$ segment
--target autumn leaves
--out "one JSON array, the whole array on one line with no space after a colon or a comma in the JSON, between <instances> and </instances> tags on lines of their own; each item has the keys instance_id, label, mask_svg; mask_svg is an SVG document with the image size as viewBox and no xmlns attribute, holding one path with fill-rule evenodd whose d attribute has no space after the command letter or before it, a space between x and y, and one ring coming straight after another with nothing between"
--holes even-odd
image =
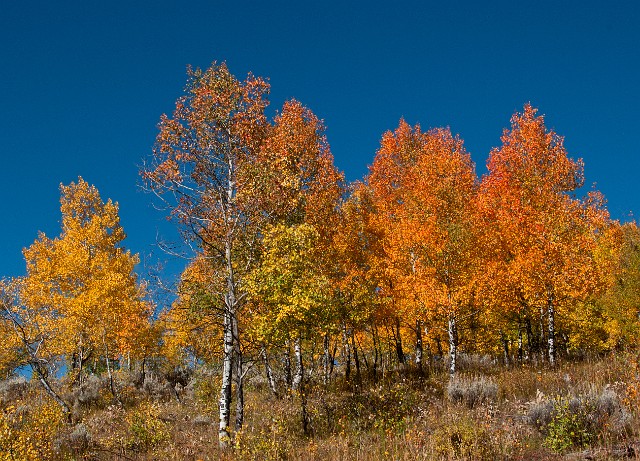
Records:
<instances>
[{"instance_id":1,"label":"autumn leaves","mask_svg":"<svg viewBox=\"0 0 640 461\"><path fill-rule=\"evenodd\" d=\"M243 81L238 81L224 65L215 64L205 71L192 70L185 95L177 101L173 117L162 117L153 159L143 173L147 186L163 200L184 231L185 238L194 244L198 257L188 271L206 270L211 276L201 278L201 284L184 281L177 306L181 310L168 311L165 320L174 326L180 311L201 311L205 317L219 319L209 325L222 324L222 374L219 407L219 437L221 445L227 445L231 435L229 428L233 378L236 385L236 430L241 429L243 417L243 378L248 363L243 359L251 343L277 342L285 336L300 347L304 330L310 325L312 313L321 312L329 283L329 248L336 225L336 211L343 191L342 176L336 169L324 135L324 128L315 115L296 101L287 102L272 123L268 121L264 112L267 102L268 84L250 75ZM171 342L189 349L184 333L191 327L173 329ZM302 356L298 354L298 369L302 370ZM191 296L194 291L207 296Z\"/></svg>"},{"instance_id":2,"label":"autumn leaves","mask_svg":"<svg viewBox=\"0 0 640 461\"><path fill-rule=\"evenodd\" d=\"M141 359L153 349L159 337L152 335L151 317L152 307L144 298L144 288L139 284L134 271L138 258L120 247L125 235L119 221L118 205L110 201L103 202L96 188L80 178L76 183L61 187L62 230L60 236L52 239L41 233L37 240L24 251L27 273L24 277L2 282L3 293L0 330L6 331L10 337L2 346L13 360L0 365L9 371L18 366L29 365L46 390L60 405L68 416L70 408L49 383L49 376L54 366L65 360L68 374L77 382L82 382L86 375L105 365L114 399L119 401L119 396L113 384L112 373L114 358Z\"/></svg>"},{"instance_id":3,"label":"autumn leaves","mask_svg":"<svg viewBox=\"0 0 640 461\"><path fill-rule=\"evenodd\" d=\"M377 225L381 229L386 269L381 274L386 281L386 294L394 300L394 312L402 321L417 325L419 331L424 324L437 323L439 318L447 319L450 353L451 373L455 373L457 342L457 320L464 311L470 312L474 307L474 284L479 262L477 222L474 207L477 196L477 183L473 164L460 139L453 137L448 129L437 129L422 133L419 126L412 128L402 120L398 129L393 133L384 134L367 182L373 194Z\"/></svg>"},{"instance_id":4,"label":"autumn leaves","mask_svg":"<svg viewBox=\"0 0 640 461\"><path fill-rule=\"evenodd\" d=\"M239 402L245 355L295 350L298 374L288 385L304 387L303 352L323 341L325 365L332 362L329 343L341 343L348 378L352 351L359 374L358 349L374 371L382 364L379 332L395 343L398 362L405 363L402 337L415 337L415 363L420 367L425 348L439 350L442 342L448 343L449 372L455 374L457 349L494 351L518 341L520 357L545 354L551 364L556 363L558 330L567 337L570 314L605 289L603 270L607 259L595 257L614 228L596 192L581 200L571 195L583 182L581 162L569 159L559 136L545 127L543 118L529 105L512 119L511 129L504 132L501 147L491 151L487 174L480 180L460 138L443 128L425 131L401 121L396 131L385 133L367 178L346 188L335 166L320 121L297 101L287 102L271 123L264 114L268 85L250 75L243 83L235 79L224 65L213 65L208 71L193 71L185 96L178 101L173 117L163 117L152 164L143 172L149 187L163 198L198 250L198 258L186 273L176 307L165 314L166 322L179 326L189 311L221 318L223 372L220 405L220 440L228 440L232 381L235 376ZM174 328L171 342L189 351L191 328ZM196 271L205 271L196 284L189 282ZM324 366L324 382L329 381L332 367ZM242 407L236 406L236 425L242 420Z\"/></svg>"},{"instance_id":5,"label":"autumn leaves","mask_svg":"<svg viewBox=\"0 0 640 461\"><path fill-rule=\"evenodd\" d=\"M46 383L48 363L64 358L70 371L82 375L91 360L104 362L110 374L113 359L153 357L169 366L184 366L187 362L220 364L219 441L226 447L232 438L232 399L235 391L235 431L241 430L244 416L243 387L247 371L257 359L263 362L274 395L284 386L300 398L302 428L307 429L305 363L322 363L323 384L335 377L338 354L345 380L350 380L352 361L359 378L362 363L375 379L378 370L413 361L421 373L423 357L447 353L449 373L456 374L458 350L505 356L505 360L543 358L553 365L561 348L581 347L585 320L600 315L600 330L620 343L637 330L629 327L635 318L610 307L626 294L612 289L617 273L633 279L639 237L634 224L623 228L611 221L597 192L580 199L575 195L584 182L582 162L569 159L561 137L548 128L530 105L514 115L499 147L490 152L487 174L480 178L462 140L443 127L424 131L401 120L397 129L384 134L367 178L348 186L333 161L321 120L295 99L286 103L271 121L265 114L269 84L251 75L241 82L222 64L189 71L189 82L172 115L161 117L154 152L141 172L145 187L159 198L195 253L181 277L175 301L156 318L135 275L136 257L120 247L125 234L119 222L117 204L102 201L96 189L82 180L62 188L62 233L55 240L42 235L25 252L27 276L3 286L0 359L6 371L28 362ZM276 383L268 361L274 354L283 358L285 383ZM290 370L292 348L295 370ZM407 354L408 341L416 346Z\"/></svg>"}]
</instances>

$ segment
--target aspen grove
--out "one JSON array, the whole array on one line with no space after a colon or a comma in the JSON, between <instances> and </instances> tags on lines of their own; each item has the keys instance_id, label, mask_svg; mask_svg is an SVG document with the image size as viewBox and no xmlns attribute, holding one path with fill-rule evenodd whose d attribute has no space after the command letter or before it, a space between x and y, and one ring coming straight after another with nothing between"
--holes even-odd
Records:
<instances>
[{"instance_id":1,"label":"aspen grove","mask_svg":"<svg viewBox=\"0 0 640 461\"><path fill-rule=\"evenodd\" d=\"M65 424L78 424L85 415L74 400L93 379L106 379L104 399L116 407L126 408L153 379L162 381L181 405L185 390L204 375L210 378L203 406L213 415L207 426L222 454L240 448L252 409L247 403L247 392L264 385L263 399L294 402L296 426L305 437L313 437L316 421L333 416L316 411L309 401L346 390L356 395L369 383L402 382L407 376L427 384L442 372L450 386L458 382L462 357L484 357L497 368L530 367L546 374L586 356L636 350L640 339L640 232L634 222L620 223L609 216L602 193L585 189L584 162L569 155L562 136L546 126L544 118L530 103L514 114L498 145L488 155L487 172L480 177L461 137L446 127L424 129L403 121L382 135L367 176L349 184L334 163L323 121L299 101L289 100L269 118L269 82L251 74L241 81L221 62L206 69L189 69L186 87L172 114L161 115L153 151L146 156L140 173L142 186L178 229L189 257L168 301L152 296L148 284L135 273L139 258L123 247L125 236L115 202L102 200L96 188L83 180L60 186L61 230L57 237L41 234L24 252L25 276L0 281L0 371L6 379L30 373ZM21 452L0 424L0 446L17 459L56 457L54 447ZM149 434L162 433L160 422ZM142 448L134 444L116 453Z\"/></svg>"}]
</instances>

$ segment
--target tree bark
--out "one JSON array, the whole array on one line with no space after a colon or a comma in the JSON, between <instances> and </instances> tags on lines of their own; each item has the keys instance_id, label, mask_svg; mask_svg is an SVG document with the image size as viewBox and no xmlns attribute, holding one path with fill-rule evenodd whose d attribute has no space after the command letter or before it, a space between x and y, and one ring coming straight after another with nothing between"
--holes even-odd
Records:
<instances>
[{"instance_id":1,"label":"tree bark","mask_svg":"<svg viewBox=\"0 0 640 461\"><path fill-rule=\"evenodd\" d=\"M377 329L374 323L372 326L372 340L374 349L374 353L372 371L374 380L378 379L377 378L377 374L379 355L378 340Z\"/></svg>"},{"instance_id":2,"label":"tree bark","mask_svg":"<svg viewBox=\"0 0 640 461\"><path fill-rule=\"evenodd\" d=\"M520 324L518 332L518 362L522 363L524 355L523 348L523 336L522 327Z\"/></svg>"},{"instance_id":3,"label":"tree bark","mask_svg":"<svg viewBox=\"0 0 640 461\"><path fill-rule=\"evenodd\" d=\"M338 347L338 340L334 341L334 346L332 351L330 355L329 374L329 379L331 379L332 374L334 370L335 358L337 353Z\"/></svg>"},{"instance_id":4,"label":"tree bark","mask_svg":"<svg viewBox=\"0 0 640 461\"><path fill-rule=\"evenodd\" d=\"M261 354L269 387L273 395L277 398L279 398L279 393L278 395L277 386L273 374L271 367L269 363L266 348L263 343L261 350Z\"/></svg>"},{"instance_id":5,"label":"tree bark","mask_svg":"<svg viewBox=\"0 0 640 461\"><path fill-rule=\"evenodd\" d=\"M405 356L403 350L401 334L400 325L400 320L398 316L395 319L396 324L395 325L395 332L396 354L397 358L400 365L405 366Z\"/></svg>"},{"instance_id":6,"label":"tree bark","mask_svg":"<svg viewBox=\"0 0 640 461\"><path fill-rule=\"evenodd\" d=\"M535 339L532 326L531 320L528 313L525 320L526 331L527 337L527 346L525 359L527 362L530 361L535 349L534 343Z\"/></svg>"},{"instance_id":7,"label":"tree bark","mask_svg":"<svg viewBox=\"0 0 640 461\"><path fill-rule=\"evenodd\" d=\"M122 404L117 393L115 386L110 364L109 352L106 340L106 334L103 330L102 340L103 338L103 343L105 351L105 357L108 376L110 390L117 404L121 406Z\"/></svg>"},{"instance_id":8,"label":"tree bark","mask_svg":"<svg viewBox=\"0 0 640 461\"><path fill-rule=\"evenodd\" d=\"M509 367L510 365L510 356L509 345L509 341L505 334L503 332L501 335L501 340L503 347L503 355L504 359L505 367Z\"/></svg>"},{"instance_id":9,"label":"tree bark","mask_svg":"<svg viewBox=\"0 0 640 461\"><path fill-rule=\"evenodd\" d=\"M448 327L449 349L449 356L450 360L449 373L451 378L453 378L456 372L457 358L457 347L458 343L457 332L456 319L454 314L450 314L448 320Z\"/></svg>"},{"instance_id":10,"label":"tree bark","mask_svg":"<svg viewBox=\"0 0 640 461\"><path fill-rule=\"evenodd\" d=\"M539 312L539 330L540 328L538 345L540 350L538 352L542 361L544 361L544 346L545 342L544 313L544 307L540 305Z\"/></svg>"},{"instance_id":11,"label":"tree bark","mask_svg":"<svg viewBox=\"0 0 640 461\"><path fill-rule=\"evenodd\" d=\"M421 332L422 325L420 320L416 320L416 343L415 360L415 364L419 374L422 375L423 373L423 347L422 330Z\"/></svg>"},{"instance_id":12,"label":"tree bark","mask_svg":"<svg viewBox=\"0 0 640 461\"><path fill-rule=\"evenodd\" d=\"M224 310L223 333L223 352L222 379L219 403L219 446L222 448L228 448L230 441L230 435L229 428L232 394L232 373L233 351L233 339L232 314L229 308Z\"/></svg>"},{"instance_id":13,"label":"tree bark","mask_svg":"<svg viewBox=\"0 0 640 461\"><path fill-rule=\"evenodd\" d=\"M64 415L67 422L71 422L71 409L67 404L52 388L49 383L47 378L47 374L41 369L41 365L38 363L31 362L30 365L32 369L36 374L39 380L46 392L62 409Z\"/></svg>"},{"instance_id":14,"label":"tree bark","mask_svg":"<svg viewBox=\"0 0 640 461\"><path fill-rule=\"evenodd\" d=\"M77 373L74 379L74 383L80 385L84 383L85 375L84 371L84 367L86 363L91 357L93 352L91 348L85 354L85 349L81 344L78 348L78 352L73 354L72 366L72 370L77 370Z\"/></svg>"},{"instance_id":15,"label":"tree bark","mask_svg":"<svg viewBox=\"0 0 640 461\"><path fill-rule=\"evenodd\" d=\"M285 351L283 359L284 377L285 383L287 390L291 390L292 386L292 382L291 359L290 342L288 339L285 343Z\"/></svg>"},{"instance_id":16,"label":"tree bark","mask_svg":"<svg viewBox=\"0 0 640 461\"><path fill-rule=\"evenodd\" d=\"M326 332L323 339L323 386L327 386L329 382L330 358L330 345L329 336Z\"/></svg>"},{"instance_id":17,"label":"tree bark","mask_svg":"<svg viewBox=\"0 0 640 461\"><path fill-rule=\"evenodd\" d=\"M305 384L303 359L301 347L301 339L299 335L294 342L294 353L296 360L296 371L293 382L293 389L297 390L300 399L301 411L301 423L303 432L305 435L309 435L309 417L307 407L307 398Z\"/></svg>"},{"instance_id":18,"label":"tree bark","mask_svg":"<svg viewBox=\"0 0 640 461\"><path fill-rule=\"evenodd\" d=\"M301 345L301 341L300 337L297 337L294 342L294 352L296 363L296 370L295 374L293 378L292 389L297 390L302 382L304 377L304 373L302 356Z\"/></svg>"},{"instance_id":19,"label":"tree bark","mask_svg":"<svg viewBox=\"0 0 640 461\"><path fill-rule=\"evenodd\" d=\"M549 363L553 368L556 364L556 359L555 336L555 317L554 298L553 293L549 292L547 298L548 324L548 355Z\"/></svg>"},{"instance_id":20,"label":"tree bark","mask_svg":"<svg viewBox=\"0 0 640 461\"><path fill-rule=\"evenodd\" d=\"M239 335L238 323L237 318L233 320L234 357L235 359L236 381L236 412L235 427L236 433L242 429L244 418L244 368L242 358L242 353Z\"/></svg>"},{"instance_id":21,"label":"tree bark","mask_svg":"<svg viewBox=\"0 0 640 461\"><path fill-rule=\"evenodd\" d=\"M361 380L361 373L360 362L357 347L355 340L355 336L352 329L351 333L351 337L353 352L354 362L356 370L356 381L359 383Z\"/></svg>"},{"instance_id":22,"label":"tree bark","mask_svg":"<svg viewBox=\"0 0 640 461\"><path fill-rule=\"evenodd\" d=\"M346 324L343 324L343 360L345 364L345 380L348 381L350 380L351 368L351 353Z\"/></svg>"}]
</instances>

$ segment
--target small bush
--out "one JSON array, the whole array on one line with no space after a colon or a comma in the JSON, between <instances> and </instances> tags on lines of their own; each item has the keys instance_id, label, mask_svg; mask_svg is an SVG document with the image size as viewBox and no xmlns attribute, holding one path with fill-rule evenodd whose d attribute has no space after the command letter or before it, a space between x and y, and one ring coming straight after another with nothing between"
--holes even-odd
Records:
<instances>
[{"instance_id":1,"label":"small bush","mask_svg":"<svg viewBox=\"0 0 640 461\"><path fill-rule=\"evenodd\" d=\"M73 429L71 433L68 433L57 438L54 442L55 451L62 454L67 454L76 455L84 453L89 447L91 443L91 436L87 428L83 423L78 423Z\"/></svg>"},{"instance_id":2,"label":"small bush","mask_svg":"<svg viewBox=\"0 0 640 461\"><path fill-rule=\"evenodd\" d=\"M468 379L457 377L449 382L447 389L447 393L450 400L455 403L463 403L469 408L473 408L478 405L495 400L498 392L498 387L496 383L486 377L482 377L473 379Z\"/></svg>"},{"instance_id":3,"label":"small bush","mask_svg":"<svg viewBox=\"0 0 640 461\"><path fill-rule=\"evenodd\" d=\"M607 435L620 435L627 430L632 417L623 406L619 398L613 389L606 388L600 392L592 391L581 395L570 397L557 396L553 397L546 397L539 391L536 401L529 403L528 421L538 428L545 437L545 445L555 451L562 452L575 447L584 447L592 443L599 437L603 437Z\"/></svg>"},{"instance_id":4,"label":"small bush","mask_svg":"<svg viewBox=\"0 0 640 461\"><path fill-rule=\"evenodd\" d=\"M586 407L583 403L576 399L557 398L554 402L554 406L553 415L550 422L544 428L546 433L545 442L546 446L557 452L563 452L574 447L584 447L590 444L595 436L591 429L587 419L591 409Z\"/></svg>"},{"instance_id":5,"label":"small bush","mask_svg":"<svg viewBox=\"0 0 640 461\"><path fill-rule=\"evenodd\" d=\"M12 377L8 379L0 381L0 403L4 405L22 398L28 389L28 383L25 377L20 376L18 377Z\"/></svg>"},{"instance_id":6,"label":"small bush","mask_svg":"<svg viewBox=\"0 0 640 461\"><path fill-rule=\"evenodd\" d=\"M202 408L207 415L214 415L218 412L218 407L219 379L217 376L208 374L199 374L193 385L194 398L196 401Z\"/></svg>"},{"instance_id":7,"label":"small bush","mask_svg":"<svg viewBox=\"0 0 640 461\"><path fill-rule=\"evenodd\" d=\"M202 415L197 415L191 419L192 424L198 426L208 426L214 424L214 419L208 416Z\"/></svg>"},{"instance_id":8,"label":"small bush","mask_svg":"<svg viewBox=\"0 0 640 461\"><path fill-rule=\"evenodd\" d=\"M390 386L380 385L361 393L351 395L349 398L340 403L341 407L330 410L326 407L322 412L342 413L343 417L338 420L332 430L343 431L349 426L352 431L364 431L374 428L381 431L401 431L405 425L405 417L413 412L416 407L416 392L409 392L405 384L397 383Z\"/></svg>"},{"instance_id":9,"label":"small bush","mask_svg":"<svg viewBox=\"0 0 640 461\"><path fill-rule=\"evenodd\" d=\"M498 363L496 359L486 354L471 354L461 353L457 355L456 363L458 371L461 371L477 373L487 373L497 366Z\"/></svg>"},{"instance_id":10,"label":"small bush","mask_svg":"<svg viewBox=\"0 0 640 461\"><path fill-rule=\"evenodd\" d=\"M89 445L91 441L91 436L88 431L86 426L81 423L75 426L74 429L69 436L70 445L74 448L78 450L82 450L86 449Z\"/></svg>"},{"instance_id":11,"label":"small bush","mask_svg":"<svg viewBox=\"0 0 640 461\"><path fill-rule=\"evenodd\" d=\"M447 420L446 423L435 428L431 438L432 450L436 455L438 459L502 459L501 448L497 445L495 436L489 433L484 427L473 420L466 417L462 417L455 419Z\"/></svg>"},{"instance_id":12,"label":"small bush","mask_svg":"<svg viewBox=\"0 0 640 461\"><path fill-rule=\"evenodd\" d=\"M45 401L44 403L34 402L28 407L17 402L13 405L5 407L0 415L0 461L8 460L37 460L52 459L54 451L54 438L60 428L64 425L62 411L55 403Z\"/></svg>"},{"instance_id":13,"label":"small bush","mask_svg":"<svg viewBox=\"0 0 640 461\"><path fill-rule=\"evenodd\" d=\"M528 406L527 419L531 425L535 426L539 431L544 432L546 427L549 425L553 418L555 408L553 399L546 398L544 394L538 390L535 401L529 402Z\"/></svg>"},{"instance_id":14,"label":"small bush","mask_svg":"<svg viewBox=\"0 0 640 461\"><path fill-rule=\"evenodd\" d=\"M168 425L159 418L160 410L156 404L144 402L137 409L126 415L126 420L128 436L125 442L126 448L139 451L143 451L156 446L168 440L170 435Z\"/></svg>"},{"instance_id":15,"label":"small bush","mask_svg":"<svg viewBox=\"0 0 640 461\"><path fill-rule=\"evenodd\" d=\"M169 383L154 373L147 373L142 386L144 393L152 399L160 401L167 401L171 399L173 395L173 392Z\"/></svg>"},{"instance_id":16,"label":"small bush","mask_svg":"<svg viewBox=\"0 0 640 461\"><path fill-rule=\"evenodd\" d=\"M70 393L66 397L71 403L74 412L94 406L98 405L102 399L102 395L103 391L106 392L107 386L107 380L93 374L86 377L81 384L72 389Z\"/></svg>"}]
</instances>

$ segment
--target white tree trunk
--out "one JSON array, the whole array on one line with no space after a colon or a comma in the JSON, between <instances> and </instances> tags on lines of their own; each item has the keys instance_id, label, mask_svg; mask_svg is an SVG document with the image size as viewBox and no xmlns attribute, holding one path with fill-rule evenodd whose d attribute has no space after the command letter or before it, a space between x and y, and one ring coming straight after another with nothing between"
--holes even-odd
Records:
<instances>
[{"instance_id":1,"label":"white tree trunk","mask_svg":"<svg viewBox=\"0 0 640 461\"><path fill-rule=\"evenodd\" d=\"M244 418L244 370L241 346L239 338L239 331L237 318L233 318L233 325L234 349L234 355L236 374L236 412L235 427L236 433L242 429Z\"/></svg>"},{"instance_id":2,"label":"white tree trunk","mask_svg":"<svg viewBox=\"0 0 640 461\"><path fill-rule=\"evenodd\" d=\"M299 388L304 378L304 373L302 356L301 345L301 341L300 337L297 337L294 342L294 352L296 363L296 371L293 380L292 387L294 390Z\"/></svg>"},{"instance_id":3,"label":"white tree trunk","mask_svg":"<svg viewBox=\"0 0 640 461\"><path fill-rule=\"evenodd\" d=\"M272 393L275 397L279 397L278 393L277 388L276 382L273 375L272 369L269 362L265 345L263 343L261 350L261 355L265 369L268 384L270 389Z\"/></svg>"},{"instance_id":4,"label":"white tree trunk","mask_svg":"<svg viewBox=\"0 0 640 461\"><path fill-rule=\"evenodd\" d=\"M423 363L423 345L422 334L421 327L422 329L421 321L417 319L416 324L416 344L415 359L415 363L419 373L422 374L423 368L422 361Z\"/></svg>"},{"instance_id":5,"label":"white tree trunk","mask_svg":"<svg viewBox=\"0 0 640 461\"><path fill-rule=\"evenodd\" d=\"M223 350L222 379L220 396L219 401L219 444L221 448L225 448L229 446L230 440L229 424L230 418L230 409L232 397L232 382L233 346L232 313L225 307L223 326Z\"/></svg>"},{"instance_id":6,"label":"white tree trunk","mask_svg":"<svg viewBox=\"0 0 640 461\"><path fill-rule=\"evenodd\" d=\"M35 359L30 362L31 369L38 377L38 379L49 396L61 407L66 420L71 423L71 410L67 403L53 390L48 381L47 377L48 373L43 368L41 364Z\"/></svg>"},{"instance_id":7,"label":"white tree trunk","mask_svg":"<svg viewBox=\"0 0 640 461\"><path fill-rule=\"evenodd\" d=\"M451 378L455 375L457 362L457 347L458 343L457 339L456 320L455 315L450 314L448 320L448 327L449 349L449 355L450 361L449 372Z\"/></svg>"},{"instance_id":8,"label":"white tree trunk","mask_svg":"<svg viewBox=\"0 0 640 461\"><path fill-rule=\"evenodd\" d=\"M548 352L549 364L553 367L556 363L555 333L555 318L554 297L552 293L549 293L547 298L548 320Z\"/></svg>"},{"instance_id":9,"label":"white tree trunk","mask_svg":"<svg viewBox=\"0 0 640 461\"><path fill-rule=\"evenodd\" d=\"M223 340L223 361L221 389L219 403L219 446L227 449L232 439L229 431L232 396L232 388L234 353L239 351L239 341L237 327L237 315L238 299L236 295L236 284L235 271L233 263L234 221L232 214L236 194L235 171L235 165L233 156L229 156L226 180L226 199L223 203L223 208L226 215L225 219L227 228L224 242L225 248L226 280L226 291L224 299ZM238 374L239 395L242 400L242 375ZM243 401L240 401L240 408L236 408L236 412L242 419L243 409ZM238 350L234 352L235 344L238 344Z\"/></svg>"},{"instance_id":10,"label":"white tree trunk","mask_svg":"<svg viewBox=\"0 0 640 461\"><path fill-rule=\"evenodd\" d=\"M301 423L303 431L305 435L309 435L309 418L307 410L307 399L305 387L304 373L303 360L301 346L301 339L299 336L295 339L294 346L294 352L296 363L296 372L293 381L293 389L297 389L300 400L301 410Z\"/></svg>"}]
</instances>

